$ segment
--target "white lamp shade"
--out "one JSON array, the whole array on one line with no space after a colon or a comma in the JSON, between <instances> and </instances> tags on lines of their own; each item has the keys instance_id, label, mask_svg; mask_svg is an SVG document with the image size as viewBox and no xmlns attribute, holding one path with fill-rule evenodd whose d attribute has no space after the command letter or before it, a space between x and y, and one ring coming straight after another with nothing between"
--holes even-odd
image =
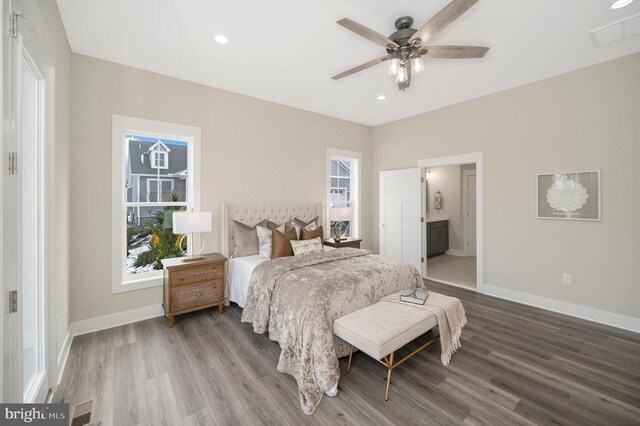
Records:
<instances>
[{"instance_id":1,"label":"white lamp shade","mask_svg":"<svg viewBox=\"0 0 640 426\"><path fill-rule=\"evenodd\" d=\"M173 212L173 230L174 234L182 234L206 232L212 232L212 216L211 212Z\"/></svg>"},{"instance_id":2,"label":"white lamp shade","mask_svg":"<svg viewBox=\"0 0 640 426\"><path fill-rule=\"evenodd\" d=\"M349 207L335 207L330 209L329 216L331 221L349 221L353 219L353 208Z\"/></svg>"}]
</instances>

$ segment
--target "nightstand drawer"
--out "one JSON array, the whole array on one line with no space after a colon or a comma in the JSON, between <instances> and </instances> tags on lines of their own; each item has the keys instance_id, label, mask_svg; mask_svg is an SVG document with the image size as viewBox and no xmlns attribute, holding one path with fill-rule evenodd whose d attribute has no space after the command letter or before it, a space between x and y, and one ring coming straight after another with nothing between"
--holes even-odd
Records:
<instances>
[{"instance_id":1,"label":"nightstand drawer","mask_svg":"<svg viewBox=\"0 0 640 426\"><path fill-rule=\"evenodd\" d=\"M224 265L207 265L205 266L197 267L174 271L171 272L171 280L174 285L178 285L211 280L222 277Z\"/></svg>"},{"instance_id":2,"label":"nightstand drawer","mask_svg":"<svg viewBox=\"0 0 640 426\"><path fill-rule=\"evenodd\" d=\"M174 287L171 290L171 308L173 312L177 312L197 307L214 303L222 300L222 279L219 278L214 280L187 284Z\"/></svg>"}]
</instances>

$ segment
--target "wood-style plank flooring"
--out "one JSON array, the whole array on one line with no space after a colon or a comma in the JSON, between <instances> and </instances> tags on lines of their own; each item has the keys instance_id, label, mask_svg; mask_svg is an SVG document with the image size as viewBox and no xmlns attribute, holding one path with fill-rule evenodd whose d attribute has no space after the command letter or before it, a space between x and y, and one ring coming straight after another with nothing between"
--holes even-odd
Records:
<instances>
[{"instance_id":1,"label":"wood-style plank flooring","mask_svg":"<svg viewBox=\"0 0 640 426\"><path fill-rule=\"evenodd\" d=\"M300 410L296 384L293 378L276 370L280 348L266 336L253 333L249 325L240 322L241 309L233 305L221 317L213 309L178 317L174 329L167 328L162 317L81 336L74 339L64 376L53 401L75 403L97 397L97 425L324 424L361 424L365 425L406 424L500 424L623 425L640 424L640 335L621 330L427 281L429 289L458 297L463 301L468 319L461 348L446 368L440 363L438 343L421 352L393 372L390 401L384 402L385 368L362 353L355 354L351 372L346 374L346 358L341 360L340 392L335 398L325 397L313 416L307 416ZM406 349L418 346L420 338Z\"/></svg>"}]
</instances>

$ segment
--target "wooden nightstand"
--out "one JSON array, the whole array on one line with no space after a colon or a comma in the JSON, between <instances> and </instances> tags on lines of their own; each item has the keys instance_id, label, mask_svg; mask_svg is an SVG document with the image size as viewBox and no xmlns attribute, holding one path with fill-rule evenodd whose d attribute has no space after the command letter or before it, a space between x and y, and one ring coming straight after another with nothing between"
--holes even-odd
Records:
<instances>
[{"instance_id":1,"label":"wooden nightstand","mask_svg":"<svg viewBox=\"0 0 640 426\"><path fill-rule=\"evenodd\" d=\"M335 242L332 237L331 239L324 240L324 245L325 245L337 248L349 247L354 248L359 248L362 240L357 238L344 238L337 242Z\"/></svg>"},{"instance_id":2,"label":"wooden nightstand","mask_svg":"<svg viewBox=\"0 0 640 426\"><path fill-rule=\"evenodd\" d=\"M217 306L220 314L224 312L224 296L225 288L224 265L227 259L222 255L216 253L205 255L204 260L185 262L180 258L164 259L162 262L164 266L164 288L163 307L168 327L174 327L174 316L210 307Z\"/></svg>"}]
</instances>

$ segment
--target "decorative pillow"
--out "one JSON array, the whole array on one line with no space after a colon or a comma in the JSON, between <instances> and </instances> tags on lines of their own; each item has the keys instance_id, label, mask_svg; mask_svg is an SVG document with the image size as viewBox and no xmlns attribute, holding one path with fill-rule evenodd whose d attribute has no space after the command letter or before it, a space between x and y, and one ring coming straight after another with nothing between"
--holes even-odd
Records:
<instances>
[{"instance_id":1,"label":"decorative pillow","mask_svg":"<svg viewBox=\"0 0 640 426\"><path fill-rule=\"evenodd\" d=\"M316 223L317 222L311 221L309 224L305 225L300 225L301 221L295 223L293 219L290 223L292 227L296 230L297 239L301 239L301 230L303 227L309 231L313 231L317 228Z\"/></svg>"},{"instance_id":2,"label":"decorative pillow","mask_svg":"<svg viewBox=\"0 0 640 426\"><path fill-rule=\"evenodd\" d=\"M324 250L321 237L318 237L313 239L296 241L291 241L290 243L292 247L294 255L297 256L304 254L311 253L323 252Z\"/></svg>"},{"instance_id":3,"label":"decorative pillow","mask_svg":"<svg viewBox=\"0 0 640 426\"><path fill-rule=\"evenodd\" d=\"M308 222L306 222L296 217L295 216L292 220L293 223L298 225L301 227L305 227L311 224L312 223L314 223L316 227L319 226L319 216L316 216L316 217L312 219Z\"/></svg>"},{"instance_id":4,"label":"decorative pillow","mask_svg":"<svg viewBox=\"0 0 640 426\"><path fill-rule=\"evenodd\" d=\"M294 242L296 239L295 229L291 228L283 233L276 229L272 230L272 252L271 257L272 259L289 256L293 256L293 250L290 243L293 239Z\"/></svg>"},{"instance_id":5,"label":"decorative pillow","mask_svg":"<svg viewBox=\"0 0 640 426\"><path fill-rule=\"evenodd\" d=\"M266 228L262 226L256 226L257 235L259 246L259 257L267 259L271 259L273 242L273 233L272 229L276 229L277 230L283 233L285 232L285 226L283 225L270 229L268 227L270 223L269 221Z\"/></svg>"},{"instance_id":6,"label":"decorative pillow","mask_svg":"<svg viewBox=\"0 0 640 426\"><path fill-rule=\"evenodd\" d=\"M276 223L272 222L268 220L267 219L267 223L266 227L270 230L272 230L280 227L285 225L280 225Z\"/></svg>"},{"instance_id":7,"label":"decorative pillow","mask_svg":"<svg viewBox=\"0 0 640 426\"><path fill-rule=\"evenodd\" d=\"M305 227L304 226L301 230L301 240L308 240L313 239L319 237L320 239L324 238L323 228L324 227L320 226L313 230L309 230Z\"/></svg>"},{"instance_id":8,"label":"decorative pillow","mask_svg":"<svg viewBox=\"0 0 640 426\"><path fill-rule=\"evenodd\" d=\"M235 247L234 250L233 257L241 257L259 254L258 238L256 228L258 226L267 227L267 220L263 220L259 222L253 227L251 227L235 220L233 222Z\"/></svg>"}]
</instances>

